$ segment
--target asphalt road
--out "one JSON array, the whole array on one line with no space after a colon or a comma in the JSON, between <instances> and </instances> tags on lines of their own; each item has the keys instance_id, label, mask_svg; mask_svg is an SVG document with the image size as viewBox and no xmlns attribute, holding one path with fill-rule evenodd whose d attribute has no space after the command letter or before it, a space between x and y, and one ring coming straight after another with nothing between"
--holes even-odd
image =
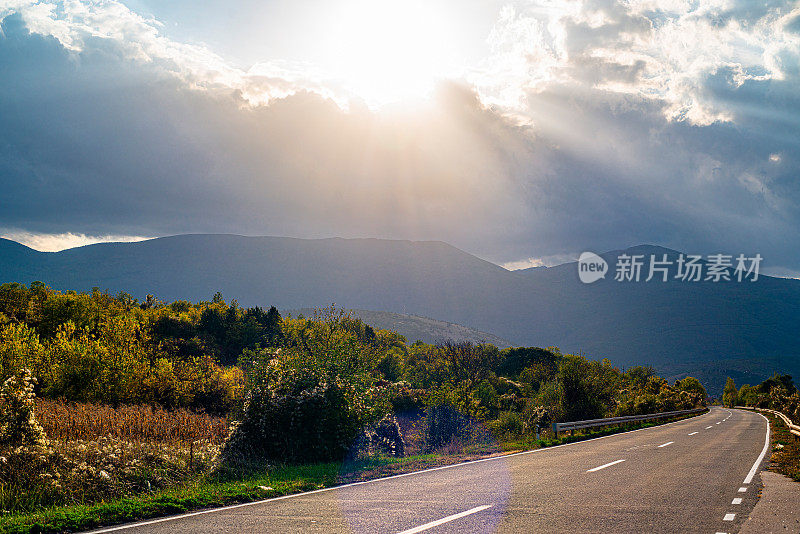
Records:
<instances>
[{"instance_id":1,"label":"asphalt road","mask_svg":"<svg viewBox=\"0 0 800 534\"><path fill-rule=\"evenodd\" d=\"M379 532L411 534L415 532L443 533L448 532L695 532L704 533L737 532L755 504L760 486L759 467L766 451L767 421L756 413L714 407L707 414L679 422L577 443L298 495L112 528L103 532L124 530L137 533L194 532L224 533L241 532Z\"/></svg>"}]
</instances>

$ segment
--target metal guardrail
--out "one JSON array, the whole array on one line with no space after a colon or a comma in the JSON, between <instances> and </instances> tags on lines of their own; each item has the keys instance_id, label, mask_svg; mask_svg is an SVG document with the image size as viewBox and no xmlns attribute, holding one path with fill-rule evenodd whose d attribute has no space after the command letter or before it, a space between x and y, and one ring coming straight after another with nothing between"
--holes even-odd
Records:
<instances>
[{"instance_id":1,"label":"metal guardrail","mask_svg":"<svg viewBox=\"0 0 800 534\"><path fill-rule=\"evenodd\" d=\"M769 409L755 408L755 410L763 412L767 412L771 413L780 417L789 429L790 432L796 436L800 437L800 425L795 425L788 416L778 411L773 410ZM748 407L742 407L745 408L750 408Z\"/></svg>"},{"instance_id":2,"label":"metal guardrail","mask_svg":"<svg viewBox=\"0 0 800 534\"><path fill-rule=\"evenodd\" d=\"M707 408L697 408L689 410L684 410L641 415L628 416L567 422L558 423L554 422L552 425L553 432L557 435L559 431L574 430L603 426L650 420L667 418L698 413L707 410Z\"/></svg>"}]
</instances>

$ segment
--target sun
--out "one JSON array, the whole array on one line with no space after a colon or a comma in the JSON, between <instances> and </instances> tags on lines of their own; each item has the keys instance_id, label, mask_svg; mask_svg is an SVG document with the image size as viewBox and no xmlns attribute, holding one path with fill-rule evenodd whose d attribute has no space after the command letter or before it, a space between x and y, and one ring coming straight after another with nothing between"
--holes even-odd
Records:
<instances>
[{"instance_id":1,"label":"sun","mask_svg":"<svg viewBox=\"0 0 800 534\"><path fill-rule=\"evenodd\" d=\"M336 19L330 22L331 32L325 41L328 70L345 89L359 96L371 107L379 107L407 99L422 98L430 93L439 79L451 76L457 71L453 21L435 0L349 0L337 10Z\"/></svg>"}]
</instances>

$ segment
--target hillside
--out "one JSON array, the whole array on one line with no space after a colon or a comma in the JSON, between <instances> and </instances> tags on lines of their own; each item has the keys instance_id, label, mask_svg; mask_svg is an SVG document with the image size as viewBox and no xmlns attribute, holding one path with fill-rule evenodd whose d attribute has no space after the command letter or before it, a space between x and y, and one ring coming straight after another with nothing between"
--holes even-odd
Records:
<instances>
[{"instance_id":1,"label":"hillside","mask_svg":"<svg viewBox=\"0 0 800 534\"><path fill-rule=\"evenodd\" d=\"M420 242L367 239L301 239L223 235L183 235L132 243L104 243L52 253L41 253L7 240L0 241L0 281L42 281L54 288L88 290L95 286L114 292L126 291L141 299L149 292L161 299L210 299L216 290L246 306L274 304L282 309L302 309L334 303L347 308L420 315L463 325L507 339L514 345L559 346L565 351L581 351L595 358L608 357L618 366L652 364L660 373L673 378L690 372L719 389L728 373L738 382L757 383L777 370L800 376L800 345L796 329L800 321L800 281L762 276L756 283L666 282L619 283L612 280L617 251L604 255L613 273L591 286L578 281L576 263L514 273L441 242ZM625 252L676 256L677 252L658 247L640 246Z\"/></svg>"},{"instance_id":2,"label":"hillside","mask_svg":"<svg viewBox=\"0 0 800 534\"><path fill-rule=\"evenodd\" d=\"M404 336L409 343L419 340L428 343L438 343L444 341L483 343L489 343L501 348L512 346L510 342L497 336L458 324L452 323L415 315L379 311L359 310L349 310L356 316L366 323L375 328L394 331ZM299 313L312 318L314 311L311 307L298 310L282 310L282 313L287 313L296 317Z\"/></svg>"}]
</instances>

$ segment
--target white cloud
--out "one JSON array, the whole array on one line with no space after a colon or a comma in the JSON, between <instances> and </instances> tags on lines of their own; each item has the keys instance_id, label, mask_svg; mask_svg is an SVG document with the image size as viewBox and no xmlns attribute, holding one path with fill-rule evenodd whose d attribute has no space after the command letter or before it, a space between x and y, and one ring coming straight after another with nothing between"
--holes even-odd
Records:
<instances>
[{"instance_id":1,"label":"white cloud","mask_svg":"<svg viewBox=\"0 0 800 534\"><path fill-rule=\"evenodd\" d=\"M503 7L487 40L491 55L465 74L480 94L482 103L523 120L528 98L556 85L566 83L662 101L667 119L702 125L735 120L735 111L715 95L708 80L720 75L730 87L740 87L748 81L783 80L800 58L800 35L787 27L800 16L800 3L770 4L743 9L731 0L712 0L701 2L638 0L603 2L596 0L527 0ZM113 45L120 56L155 67L180 78L192 87L236 91L251 105L263 105L304 90L334 100L344 110L352 96L336 81L311 65L275 60L262 62L245 69L236 67L203 45L179 43L164 36L160 21L139 15L117 0L67 0L59 1L7 0L0 9L0 18L17 11L31 31L54 37L75 53L96 46L96 40Z\"/></svg>"},{"instance_id":2,"label":"white cloud","mask_svg":"<svg viewBox=\"0 0 800 534\"><path fill-rule=\"evenodd\" d=\"M54 37L67 49L77 53L97 48L101 42L104 52L114 51L124 59L146 64L182 80L190 87L236 91L251 105L261 105L305 90L334 100L344 109L347 105L347 98L333 84L326 84L322 75L308 65L279 61L270 61L257 64L246 70L234 66L205 46L177 42L163 35L161 31L162 24L158 20L141 16L117 0L84 1L78 0L49 1L13 0L0 6L0 20L12 13L19 13L30 32Z\"/></svg>"},{"instance_id":3,"label":"white cloud","mask_svg":"<svg viewBox=\"0 0 800 534\"><path fill-rule=\"evenodd\" d=\"M502 264L501 266L509 270L518 270L536 267L550 267L576 261L579 255L578 253L570 253L568 254L561 254L551 255L535 258L530 258L507 262Z\"/></svg>"},{"instance_id":4,"label":"white cloud","mask_svg":"<svg viewBox=\"0 0 800 534\"><path fill-rule=\"evenodd\" d=\"M41 252L54 252L87 245L104 242L135 242L149 239L149 237L137 236L113 235L106 235L96 236L83 234L69 233L52 234L42 233L34 233L26 231L14 230L7 230L0 233L0 237L17 242Z\"/></svg>"},{"instance_id":5,"label":"white cloud","mask_svg":"<svg viewBox=\"0 0 800 534\"><path fill-rule=\"evenodd\" d=\"M481 68L472 72L471 77L484 102L505 107L524 108L527 95L540 93L555 84L571 83L614 92L633 94L665 102L664 113L668 119L703 125L734 120L734 112L709 89L709 78L724 74L730 87L740 87L747 81L784 80L792 61L800 56L800 36L787 27L800 13L800 4L789 2L779 6L737 10L734 2L723 0L698 2L633 0L626 2L598 2L591 0L540 1L534 0L503 8L488 40L492 54Z\"/></svg>"}]
</instances>

